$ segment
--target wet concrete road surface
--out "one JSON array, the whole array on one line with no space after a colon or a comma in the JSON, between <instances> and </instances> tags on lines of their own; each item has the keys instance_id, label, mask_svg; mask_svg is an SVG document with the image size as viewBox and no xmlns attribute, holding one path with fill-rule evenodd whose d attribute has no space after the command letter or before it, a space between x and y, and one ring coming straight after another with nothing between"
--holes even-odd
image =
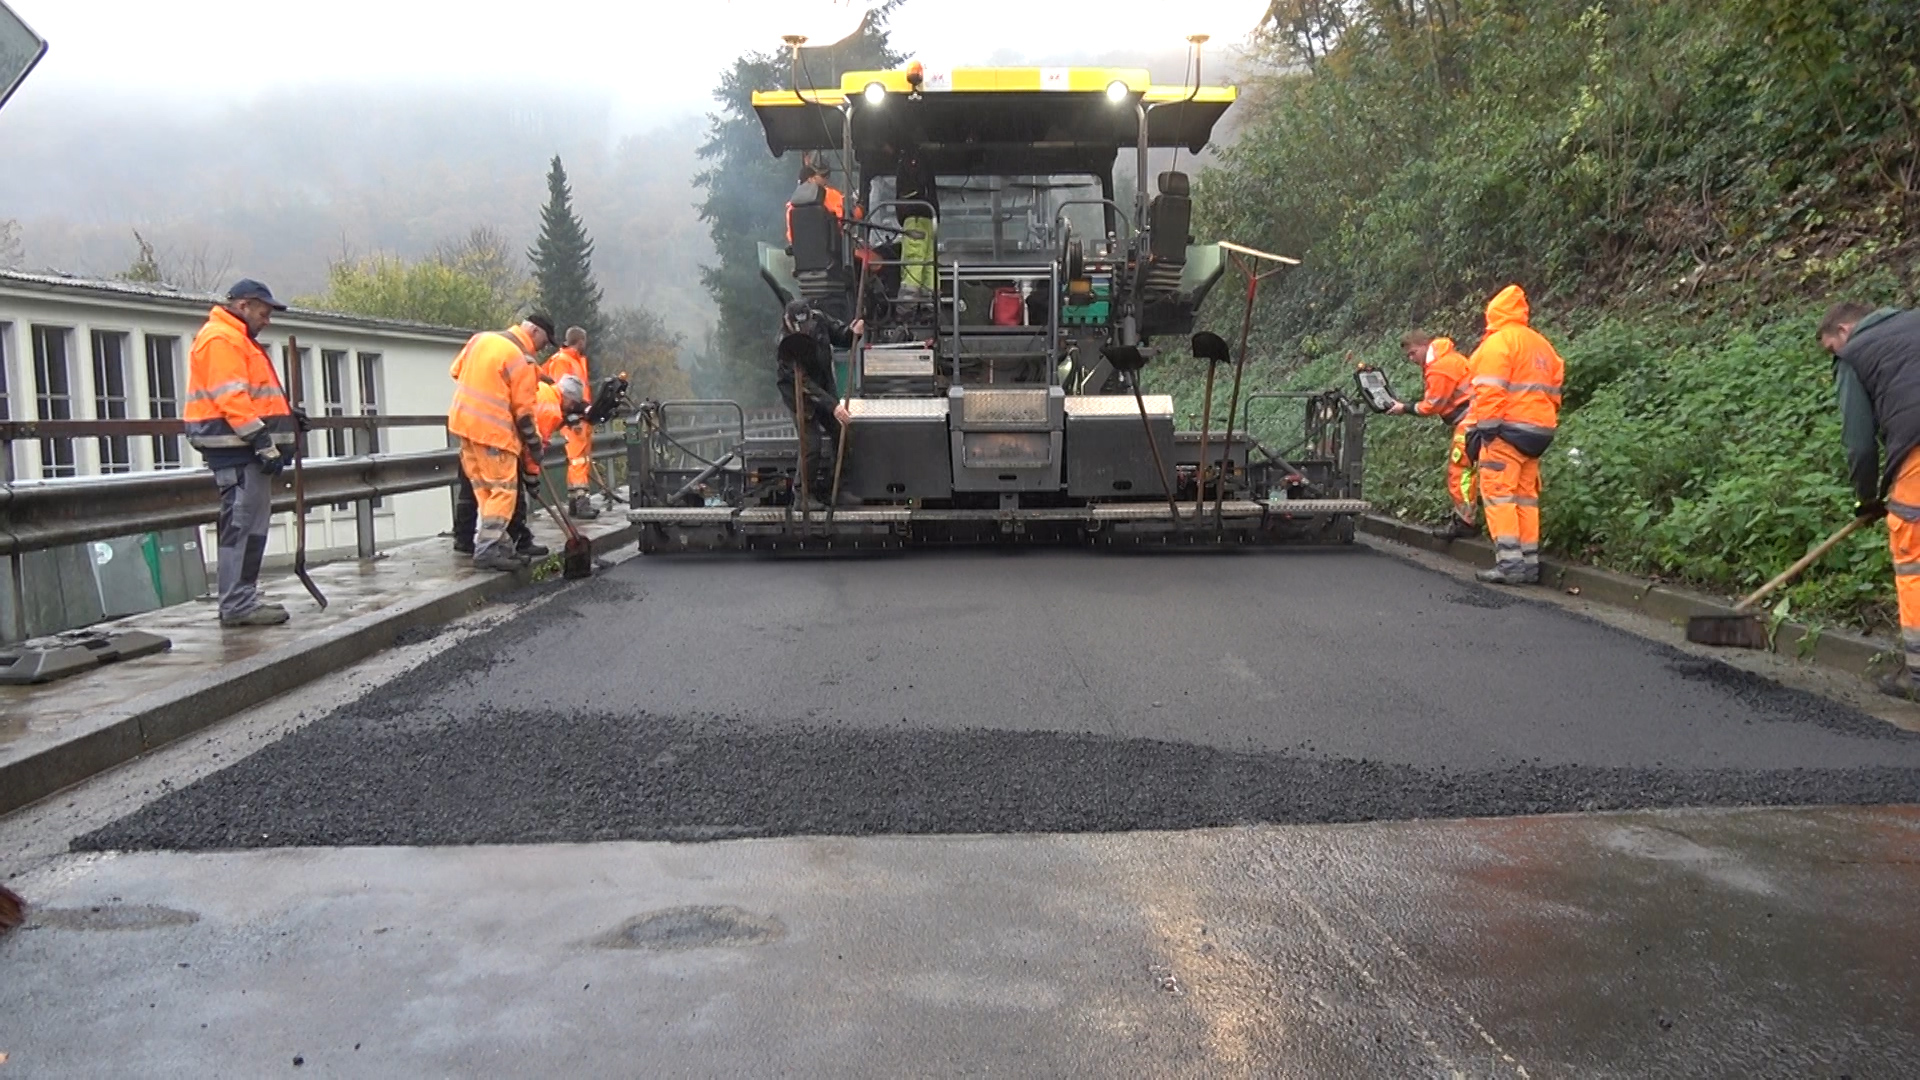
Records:
<instances>
[{"instance_id":1,"label":"wet concrete road surface","mask_svg":"<svg viewBox=\"0 0 1920 1080\"><path fill-rule=\"evenodd\" d=\"M1497 815L1618 808L1920 802L1920 737L1848 708L1578 617L1364 551L1118 558L1077 552L975 553L873 560L634 560L368 694L356 704L79 842L81 849L220 848L297 845L494 843L827 834L1056 832Z\"/></svg>"},{"instance_id":2,"label":"wet concrete road surface","mask_svg":"<svg viewBox=\"0 0 1920 1080\"><path fill-rule=\"evenodd\" d=\"M693 845L651 843L70 856L22 883L44 901L28 928L0 940L0 1044L9 1077L205 1075L1379 1077L1913 1076L1920 1067L1920 811L1877 809L1659 812L1067 836L798 838Z\"/></svg>"},{"instance_id":3,"label":"wet concrete road surface","mask_svg":"<svg viewBox=\"0 0 1920 1080\"><path fill-rule=\"evenodd\" d=\"M537 588L524 612L408 647L427 659L283 726L167 773L166 755L62 796L62 805L0 820L0 852L40 851L9 883L37 902L31 926L0 939L0 1076L306 1075L707 1076L1920 1076L1920 808L1920 763L1920 738L1839 705L1536 603L1365 551L1167 558L979 553L873 560L633 560L588 582Z\"/></svg>"}]
</instances>

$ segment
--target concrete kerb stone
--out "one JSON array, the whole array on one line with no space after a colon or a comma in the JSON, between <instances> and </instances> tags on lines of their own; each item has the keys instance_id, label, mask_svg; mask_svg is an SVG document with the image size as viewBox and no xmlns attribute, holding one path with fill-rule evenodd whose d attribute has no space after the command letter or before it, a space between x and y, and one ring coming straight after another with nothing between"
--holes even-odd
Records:
<instances>
[{"instance_id":1,"label":"concrete kerb stone","mask_svg":"<svg viewBox=\"0 0 1920 1080\"><path fill-rule=\"evenodd\" d=\"M124 712L91 731L0 766L0 814L6 814L345 667L392 646L397 637L408 630L447 622L473 611L491 597L525 586L531 579L531 568L514 573L478 576L456 583L440 593L406 599L281 647L232 663L130 701ZM637 526L626 525L593 538L595 552L610 551L637 539Z\"/></svg>"},{"instance_id":2,"label":"concrete kerb stone","mask_svg":"<svg viewBox=\"0 0 1920 1080\"><path fill-rule=\"evenodd\" d=\"M1695 615L1732 615L1734 606L1714 598L1603 569L1542 558L1542 585L1568 591L1577 590L1582 598L1629 609L1679 626ZM1784 620L1774 631L1771 652L1857 675L1875 675L1891 669L1899 655L1893 643ZM1359 523L1361 530L1411 547L1436 552L1480 567L1493 565L1492 544L1479 539L1447 539L1422 526L1381 515L1365 515Z\"/></svg>"}]
</instances>

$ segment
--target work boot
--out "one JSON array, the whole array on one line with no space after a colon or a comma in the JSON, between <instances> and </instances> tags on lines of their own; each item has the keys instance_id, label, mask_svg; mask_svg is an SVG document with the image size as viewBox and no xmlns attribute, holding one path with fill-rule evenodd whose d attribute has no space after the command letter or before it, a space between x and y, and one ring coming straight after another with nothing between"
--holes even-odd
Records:
<instances>
[{"instance_id":1,"label":"work boot","mask_svg":"<svg viewBox=\"0 0 1920 1080\"><path fill-rule=\"evenodd\" d=\"M501 545L495 545L475 556L473 564L478 569L512 572L524 568L528 563Z\"/></svg>"},{"instance_id":2,"label":"work boot","mask_svg":"<svg viewBox=\"0 0 1920 1080\"><path fill-rule=\"evenodd\" d=\"M289 621L290 616L286 609L277 605L263 603L238 616L221 616L220 623L223 628L233 628L280 625Z\"/></svg>"},{"instance_id":3,"label":"work boot","mask_svg":"<svg viewBox=\"0 0 1920 1080\"><path fill-rule=\"evenodd\" d=\"M525 542L516 545L515 553L530 560L544 557L550 554L550 549L529 539Z\"/></svg>"},{"instance_id":4,"label":"work boot","mask_svg":"<svg viewBox=\"0 0 1920 1080\"><path fill-rule=\"evenodd\" d=\"M1907 667L1876 680L1876 685L1881 692L1890 696L1910 701L1920 700L1920 687L1916 687L1912 670Z\"/></svg>"},{"instance_id":5,"label":"work boot","mask_svg":"<svg viewBox=\"0 0 1920 1080\"><path fill-rule=\"evenodd\" d=\"M568 509L569 516L579 520L594 520L599 516L598 511L593 508L589 496L582 494L573 496Z\"/></svg>"},{"instance_id":6,"label":"work boot","mask_svg":"<svg viewBox=\"0 0 1920 1080\"><path fill-rule=\"evenodd\" d=\"M1453 514L1446 525L1437 530L1437 535L1443 539L1472 538L1478 531L1477 525Z\"/></svg>"},{"instance_id":7,"label":"work boot","mask_svg":"<svg viewBox=\"0 0 1920 1080\"><path fill-rule=\"evenodd\" d=\"M1525 585L1538 584L1540 578L1538 566L1495 566L1493 569L1479 571L1475 576L1477 580L1483 583L1501 585Z\"/></svg>"},{"instance_id":8,"label":"work boot","mask_svg":"<svg viewBox=\"0 0 1920 1080\"><path fill-rule=\"evenodd\" d=\"M452 549L456 554L465 555L472 555L475 549L472 540L455 540Z\"/></svg>"}]
</instances>

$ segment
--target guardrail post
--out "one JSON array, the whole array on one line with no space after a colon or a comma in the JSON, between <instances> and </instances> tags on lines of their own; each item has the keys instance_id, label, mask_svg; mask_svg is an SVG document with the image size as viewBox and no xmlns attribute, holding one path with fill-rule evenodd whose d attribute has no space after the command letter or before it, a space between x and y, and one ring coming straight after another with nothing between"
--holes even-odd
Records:
<instances>
[{"instance_id":1,"label":"guardrail post","mask_svg":"<svg viewBox=\"0 0 1920 1080\"><path fill-rule=\"evenodd\" d=\"M363 559L372 558L376 552L376 543L373 504L369 498L355 501L357 555ZM351 451L357 458L372 454L372 429L356 426L351 432Z\"/></svg>"}]
</instances>

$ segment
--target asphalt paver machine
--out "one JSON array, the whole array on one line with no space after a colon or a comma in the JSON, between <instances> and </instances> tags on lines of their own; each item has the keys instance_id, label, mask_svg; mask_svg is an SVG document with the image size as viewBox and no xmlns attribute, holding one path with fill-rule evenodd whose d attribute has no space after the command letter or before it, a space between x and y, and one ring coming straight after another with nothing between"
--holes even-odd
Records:
<instances>
[{"instance_id":1,"label":"asphalt paver machine","mask_svg":"<svg viewBox=\"0 0 1920 1080\"><path fill-rule=\"evenodd\" d=\"M864 331L835 359L848 423L830 485L801 475L798 432L785 411L749 410L729 401L646 402L629 428L630 515L644 551L891 547L946 543L1059 542L1135 546L1351 541L1361 501L1364 407L1337 390L1314 394L1240 393L1247 341L1243 324L1238 357L1219 336L1194 333L1197 310L1232 267L1245 280L1248 317L1261 278L1285 260L1230 243L1194 243L1189 175L1174 168L1148 175L1151 149L1201 152L1236 95L1231 87L1155 86L1141 69L978 68L932 71L848 72L834 89L755 92L752 100L773 155L815 155L839 182L841 213L803 184L788 212L791 242L759 244L770 323L796 298L848 323L860 319ZM1154 374L1174 364L1209 365L1206 415L1198 430L1181 430L1171 395L1147 392ZM1232 396L1216 409L1212 365L1232 365ZM1134 192L1123 203L1115 181L1130 171Z\"/></svg>"}]
</instances>

